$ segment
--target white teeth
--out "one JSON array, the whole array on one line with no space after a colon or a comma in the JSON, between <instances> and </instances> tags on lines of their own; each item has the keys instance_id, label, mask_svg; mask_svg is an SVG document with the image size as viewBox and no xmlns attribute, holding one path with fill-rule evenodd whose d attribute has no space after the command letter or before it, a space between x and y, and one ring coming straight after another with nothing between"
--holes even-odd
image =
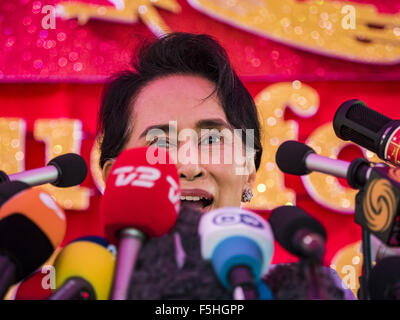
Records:
<instances>
[{"instance_id":1,"label":"white teeth","mask_svg":"<svg viewBox=\"0 0 400 320\"><path fill-rule=\"evenodd\" d=\"M180 199L182 201L200 201L201 199L205 199L204 197L200 196L181 196Z\"/></svg>"}]
</instances>

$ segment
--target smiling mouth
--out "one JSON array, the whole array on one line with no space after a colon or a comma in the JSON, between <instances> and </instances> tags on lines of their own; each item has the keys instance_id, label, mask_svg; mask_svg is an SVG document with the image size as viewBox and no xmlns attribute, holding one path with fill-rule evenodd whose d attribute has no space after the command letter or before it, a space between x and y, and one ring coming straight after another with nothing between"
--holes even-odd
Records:
<instances>
[{"instance_id":1,"label":"smiling mouth","mask_svg":"<svg viewBox=\"0 0 400 320\"><path fill-rule=\"evenodd\" d=\"M214 199L212 195L205 192L187 191L183 191L181 196L180 198L182 207L188 207L196 209L201 211L203 212L208 210L206 209L210 209L214 201Z\"/></svg>"}]
</instances>

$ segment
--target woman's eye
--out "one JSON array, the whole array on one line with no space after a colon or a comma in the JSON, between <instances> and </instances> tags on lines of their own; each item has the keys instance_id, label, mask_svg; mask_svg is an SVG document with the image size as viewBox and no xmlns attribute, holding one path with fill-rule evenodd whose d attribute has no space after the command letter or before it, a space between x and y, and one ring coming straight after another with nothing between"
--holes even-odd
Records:
<instances>
[{"instance_id":1,"label":"woman's eye","mask_svg":"<svg viewBox=\"0 0 400 320\"><path fill-rule=\"evenodd\" d=\"M170 143L166 140L168 139L162 138L156 138L154 139L152 140L154 141L151 141L150 145L155 145L153 146L168 148L169 144Z\"/></svg>"},{"instance_id":2,"label":"woman's eye","mask_svg":"<svg viewBox=\"0 0 400 320\"><path fill-rule=\"evenodd\" d=\"M219 134L212 134L202 139L202 144L208 145L211 144L217 144L221 143L222 139L222 136Z\"/></svg>"}]
</instances>

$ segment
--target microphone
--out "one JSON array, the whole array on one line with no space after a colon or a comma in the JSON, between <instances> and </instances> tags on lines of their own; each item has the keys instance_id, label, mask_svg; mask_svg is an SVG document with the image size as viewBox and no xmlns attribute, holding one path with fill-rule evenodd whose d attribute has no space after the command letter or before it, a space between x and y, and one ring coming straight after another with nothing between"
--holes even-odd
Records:
<instances>
[{"instance_id":1,"label":"microphone","mask_svg":"<svg viewBox=\"0 0 400 320\"><path fill-rule=\"evenodd\" d=\"M308 174L315 171L332 175L338 177L347 179L350 185L354 188L359 188L365 185L370 173L370 163L366 160L362 158L355 159L353 162L344 161L318 155L313 149L306 145L297 141L289 140L281 144L278 149L276 155L276 163L280 170L286 173L300 176Z\"/></svg>"},{"instance_id":2,"label":"microphone","mask_svg":"<svg viewBox=\"0 0 400 320\"><path fill-rule=\"evenodd\" d=\"M400 300L400 257L396 256L391 256L393 257L388 257L378 262L372 270L368 282L368 286L370 295L373 300Z\"/></svg>"},{"instance_id":3,"label":"microphone","mask_svg":"<svg viewBox=\"0 0 400 320\"><path fill-rule=\"evenodd\" d=\"M56 203L50 195L41 189L28 189L17 194L8 201L4 203L0 210L0 298L3 298L10 286L20 281L32 273L50 258L56 247L60 245L64 237L66 229L66 220L64 212L60 206Z\"/></svg>"},{"instance_id":4,"label":"microphone","mask_svg":"<svg viewBox=\"0 0 400 320\"><path fill-rule=\"evenodd\" d=\"M356 223L367 229L385 243L391 246L400 246L400 221L398 218L400 214L400 199L398 195L400 192L400 170L381 163L373 165L363 158L359 158L350 162L328 158L315 154L313 149L302 143L295 141L287 141L279 146L276 155L276 162L278 166L283 172L296 175L300 175L307 174L312 171L316 171L325 173L340 177L346 178L350 186L356 189L361 189L356 197L355 218Z\"/></svg>"},{"instance_id":5,"label":"microphone","mask_svg":"<svg viewBox=\"0 0 400 320\"><path fill-rule=\"evenodd\" d=\"M300 208L296 206L282 206L273 210L268 221L270 224L276 239L283 247L291 253L303 259L309 259L314 262L320 264L324 255L326 238L326 233L324 227L315 219L305 212Z\"/></svg>"},{"instance_id":6,"label":"microphone","mask_svg":"<svg viewBox=\"0 0 400 320\"><path fill-rule=\"evenodd\" d=\"M284 248L301 259L304 274L309 284L309 299L323 299L320 289L320 280L316 266L321 265L325 249L326 235L324 227L315 219L298 207L294 206L282 206L273 210L268 221L270 223L276 239Z\"/></svg>"},{"instance_id":7,"label":"microphone","mask_svg":"<svg viewBox=\"0 0 400 320\"><path fill-rule=\"evenodd\" d=\"M101 239L93 239L95 241L85 240L76 240L64 247L55 260L54 265L56 272L56 283L57 291L48 300L104 300L108 299L110 293L115 263L115 258L112 252L107 249L107 245L103 247L101 238L97 237Z\"/></svg>"},{"instance_id":8,"label":"microphone","mask_svg":"<svg viewBox=\"0 0 400 320\"><path fill-rule=\"evenodd\" d=\"M351 99L341 104L335 114L333 122L333 126L336 136L345 141L349 140L377 154L379 158L390 162L398 166L400 163L400 159L398 155L399 147L398 142L400 138L400 120L393 120L369 108L363 101L356 99Z\"/></svg>"},{"instance_id":9,"label":"microphone","mask_svg":"<svg viewBox=\"0 0 400 320\"><path fill-rule=\"evenodd\" d=\"M27 189L29 189L29 185L23 182L19 181L8 181L10 182L0 183L0 208L7 201L16 194Z\"/></svg>"},{"instance_id":10,"label":"microphone","mask_svg":"<svg viewBox=\"0 0 400 320\"><path fill-rule=\"evenodd\" d=\"M129 284L140 248L147 237L159 237L165 234L175 225L180 205L180 198L179 179L176 166L172 162L166 150L159 148L150 147L148 148L139 148L126 150L121 153L114 164L106 182L106 187L101 202L101 215L104 222L106 239L112 244L117 244L117 261L113 284L112 295L113 300L125 300ZM157 161L162 158L166 161ZM159 158L154 160L154 156Z\"/></svg>"},{"instance_id":11,"label":"microphone","mask_svg":"<svg viewBox=\"0 0 400 320\"><path fill-rule=\"evenodd\" d=\"M203 259L211 261L216 274L223 286L232 292L235 300L247 300L260 298L260 288L261 278L268 270L272 259L274 248L274 239L273 234L268 222L258 215L254 213L244 209L232 207L227 207L208 212L202 216L199 225L199 231L201 247L201 252ZM268 298L272 298L268 288Z\"/></svg>"},{"instance_id":12,"label":"microphone","mask_svg":"<svg viewBox=\"0 0 400 320\"><path fill-rule=\"evenodd\" d=\"M69 153L56 157L48 162L47 166L22 172L9 175L0 175L0 184L9 181L21 181L31 186L35 186L50 183L55 186L60 187L69 187L79 185L85 180L87 173L87 166L85 160L80 155L73 153Z\"/></svg>"}]
</instances>

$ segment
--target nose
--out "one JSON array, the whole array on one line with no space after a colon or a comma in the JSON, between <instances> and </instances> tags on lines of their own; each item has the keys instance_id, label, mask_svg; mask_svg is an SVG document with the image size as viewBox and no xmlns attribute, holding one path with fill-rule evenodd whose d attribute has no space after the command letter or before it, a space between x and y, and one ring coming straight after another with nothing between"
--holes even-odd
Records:
<instances>
[{"instance_id":1,"label":"nose","mask_svg":"<svg viewBox=\"0 0 400 320\"><path fill-rule=\"evenodd\" d=\"M199 158L198 147L194 144L190 143L184 145L178 149L178 153L177 166L178 172L180 179L184 179L188 181L192 181L205 175L205 169L200 165Z\"/></svg>"},{"instance_id":2,"label":"nose","mask_svg":"<svg viewBox=\"0 0 400 320\"><path fill-rule=\"evenodd\" d=\"M203 176L204 175L202 170L200 166L198 165L188 164L187 164L180 166L178 169L178 173L180 178L183 179L190 181L192 181Z\"/></svg>"}]
</instances>

